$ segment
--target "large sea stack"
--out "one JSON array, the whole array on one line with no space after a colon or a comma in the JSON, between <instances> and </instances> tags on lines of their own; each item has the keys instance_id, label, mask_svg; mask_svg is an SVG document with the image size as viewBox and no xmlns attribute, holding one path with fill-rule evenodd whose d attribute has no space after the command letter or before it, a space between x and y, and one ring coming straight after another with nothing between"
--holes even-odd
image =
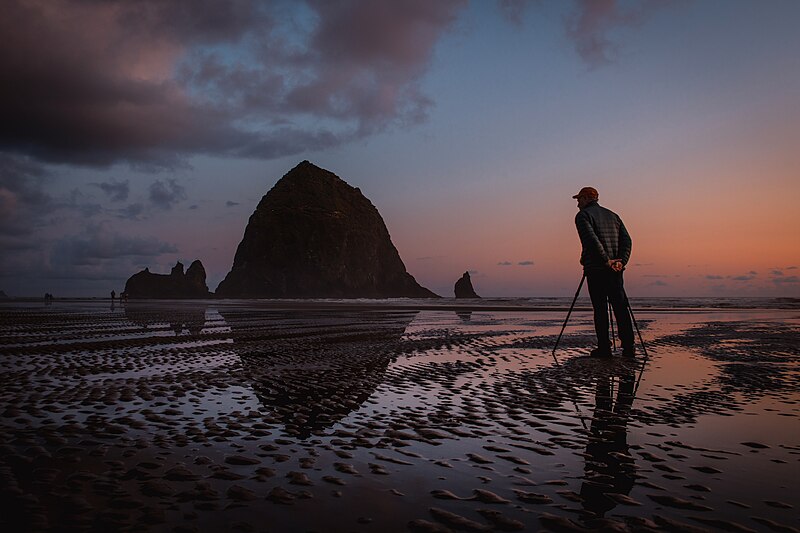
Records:
<instances>
[{"instance_id":1,"label":"large sea stack","mask_svg":"<svg viewBox=\"0 0 800 533\"><path fill-rule=\"evenodd\" d=\"M262 199L251 216L235 255L232 269L217 288L216 296L226 298L339 298L438 297L423 287L407 272L378 210L361 192L330 172L304 161L280 179Z\"/></svg>"},{"instance_id":2,"label":"large sea stack","mask_svg":"<svg viewBox=\"0 0 800 533\"><path fill-rule=\"evenodd\" d=\"M206 273L201 261L195 260L184 274L184 265L178 261L169 275L155 274L150 272L148 268L135 274L128 279L125 286L125 292L130 299L186 299L207 298L211 296L206 285Z\"/></svg>"}]
</instances>

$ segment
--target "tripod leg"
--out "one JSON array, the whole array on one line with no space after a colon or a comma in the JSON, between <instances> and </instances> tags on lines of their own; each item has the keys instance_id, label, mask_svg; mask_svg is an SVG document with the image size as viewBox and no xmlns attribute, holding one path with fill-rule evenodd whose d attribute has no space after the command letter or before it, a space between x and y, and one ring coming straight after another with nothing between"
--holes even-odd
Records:
<instances>
[{"instance_id":1,"label":"tripod leg","mask_svg":"<svg viewBox=\"0 0 800 533\"><path fill-rule=\"evenodd\" d=\"M625 298L626 304L632 320L633 324L635 328L645 356L639 375L636 381L634 390L633 394L634 398L637 392L646 366L648 361L649 357L634 315L632 308L628 299L627 294L625 294Z\"/></svg>"},{"instance_id":2,"label":"tripod leg","mask_svg":"<svg viewBox=\"0 0 800 533\"><path fill-rule=\"evenodd\" d=\"M611 330L611 334L613 350L616 351L616 338L614 328L614 321L612 305L609 299L608 303L609 317L609 322Z\"/></svg>"},{"instance_id":3,"label":"tripod leg","mask_svg":"<svg viewBox=\"0 0 800 533\"><path fill-rule=\"evenodd\" d=\"M648 357L646 347L644 343L633 312L626 294L625 298L627 306L633 323L635 328L641 345L645 356L645 362Z\"/></svg>"},{"instance_id":4,"label":"tripod leg","mask_svg":"<svg viewBox=\"0 0 800 533\"><path fill-rule=\"evenodd\" d=\"M553 357L555 358L555 353L564 331L568 322L570 316L580 292L583 284L586 277L585 272L582 277L565 320L558 337L552 352ZM555 363L558 363L557 358Z\"/></svg>"}]
</instances>

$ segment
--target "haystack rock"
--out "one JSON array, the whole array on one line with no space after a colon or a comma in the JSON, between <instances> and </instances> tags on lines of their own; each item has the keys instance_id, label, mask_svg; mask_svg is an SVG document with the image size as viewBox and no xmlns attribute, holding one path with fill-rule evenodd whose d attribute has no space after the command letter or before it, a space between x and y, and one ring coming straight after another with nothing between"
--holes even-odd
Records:
<instances>
[{"instance_id":1,"label":"haystack rock","mask_svg":"<svg viewBox=\"0 0 800 533\"><path fill-rule=\"evenodd\" d=\"M130 299L183 299L206 298L213 296L209 293L206 283L206 273L201 261L195 260L184 274L184 265L178 261L169 275L151 273L148 268L131 276L126 282L125 291Z\"/></svg>"},{"instance_id":2,"label":"haystack rock","mask_svg":"<svg viewBox=\"0 0 800 533\"><path fill-rule=\"evenodd\" d=\"M262 199L251 216L235 255L232 269L217 288L216 296L226 298L339 298L438 297L423 287L407 272L378 210L361 192L330 172L304 161L280 179Z\"/></svg>"},{"instance_id":3,"label":"haystack rock","mask_svg":"<svg viewBox=\"0 0 800 533\"><path fill-rule=\"evenodd\" d=\"M472 285L470 276L468 271L463 274L463 275L455 284L454 290L456 298L480 298L476 293Z\"/></svg>"}]
</instances>

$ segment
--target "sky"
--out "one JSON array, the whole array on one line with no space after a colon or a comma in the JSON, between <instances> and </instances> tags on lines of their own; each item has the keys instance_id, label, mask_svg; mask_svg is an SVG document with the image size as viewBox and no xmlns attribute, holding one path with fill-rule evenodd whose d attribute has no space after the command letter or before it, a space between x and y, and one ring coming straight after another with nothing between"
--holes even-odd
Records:
<instances>
[{"instance_id":1,"label":"sky","mask_svg":"<svg viewBox=\"0 0 800 533\"><path fill-rule=\"evenodd\" d=\"M477 292L484 296L572 296L581 276L573 196L583 185L597 188L603 205L619 213L633 239L633 253L625 275L628 294L635 296L745 296L800 297L800 238L797 203L800 190L800 3L794 0L342 0L268 1L246 0L6 0L0 22L0 212L0 289L11 296L103 296L123 290L126 278L143 268L167 274L176 261L202 260L212 292L229 271L247 222L261 197L292 167L306 159L360 188L380 212L408 271L423 285L443 296L452 296L454 282L469 270Z\"/></svg>"}]
</instances>

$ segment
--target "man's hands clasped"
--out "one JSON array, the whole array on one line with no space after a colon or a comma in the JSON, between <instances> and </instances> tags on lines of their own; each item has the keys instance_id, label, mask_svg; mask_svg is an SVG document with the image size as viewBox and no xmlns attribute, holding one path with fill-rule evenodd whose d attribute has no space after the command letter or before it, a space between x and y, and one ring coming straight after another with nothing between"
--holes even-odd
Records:
<instances>
[{"instance_id":1,"label":"man's hands clasped","mask_svg":"<svg viewBox=\"0 0 800 533\"><path fill-rule=\"evenodd\" d=\"M622 261L618 259L609 259L607 263L607 266L616 272L622 272L624 269L624 265Z\"/></svg>"}]
</instances>

